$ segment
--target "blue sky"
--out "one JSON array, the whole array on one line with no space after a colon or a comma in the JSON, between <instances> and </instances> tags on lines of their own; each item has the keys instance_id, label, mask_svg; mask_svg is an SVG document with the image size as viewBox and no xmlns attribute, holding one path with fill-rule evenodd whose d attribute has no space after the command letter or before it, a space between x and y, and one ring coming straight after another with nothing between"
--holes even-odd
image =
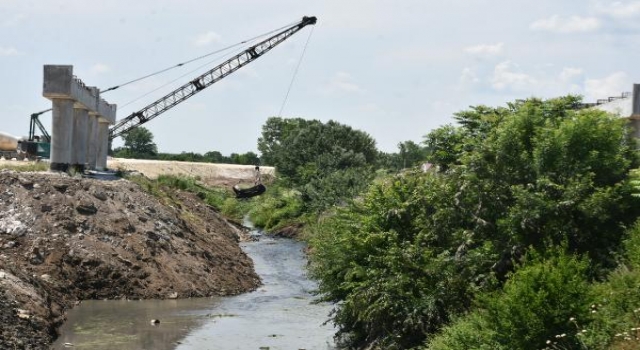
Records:
<instances>
[{"instance_id":1,"label":"blue sky","mask_svg":"<svg viewBox=\"0 0 640 350\"><path fill-rule=\"evenodd\" d=\"M475 104L498 106L518 98L556 96L570 93L584 95L587 102L630 91L634 82L640 83L640 1L550 0L467 0L323 1L277 0L271 1L169 0L0 0L0 130L19 136L27 134L30 113L51 107L49 101L42 97L42 66L46 64L72 64L76 75L88 85L104 89L227 46L293 22L308 14L319 17L315 28L308 27L261 58L148 123L161 152L193 151L202 153L215 150L223 153L257 151L256 140L266 119L279 113L294 71L311 31L308 47L282 115L327 121L332 119L369 133L383 151L395 151L397 143L408 140L419 142L431 129L452 122L452 114ZM207 66L128 106L123 105L201 65L196 63L105 94L105 100L119 105L118 120L214 66ZM42 117L43 124L50 126L50 114Z\"/></svg>"}]
</instances>

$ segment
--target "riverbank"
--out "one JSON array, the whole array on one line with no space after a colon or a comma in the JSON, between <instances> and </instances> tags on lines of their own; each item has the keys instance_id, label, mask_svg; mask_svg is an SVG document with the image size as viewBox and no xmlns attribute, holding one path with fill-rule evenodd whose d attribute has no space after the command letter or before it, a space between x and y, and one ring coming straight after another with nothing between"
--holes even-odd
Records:
<instances>
[{"instance_id":1,"label":"riverbank","mask_svg":"<svg viewBox=\"0 0 640 350\"><path fill-rule=\"evenodd\" d=\"M325 324L333 306L327 303L317 303L312 292L318 287L306 274L307 258L305 252L306 246L303 242L266 236L253 232L254 241L241 242L241 247L254 262L255 269L263 282L262 286L252 292L230 297L196 298L175 300L113 301L88 301L68 312L68 321L60 328L61 335L51 348L57 350L69 349L64 344L71 344L76 348L90 348L94 350L136 350L143 349L166 350L189 350L212 349L237 350L268 348L272 350L285 349L327 350L335 349L333 339L336 329L330 324ZM160 319L159 324L150 324L149 319Z\"/></svg>"},{"instance_id":2,"label":"riverbank","mask_svg":"<svg viewBox=\"0 0 640 350\"><path fill-rule=\"evenodd\" d=\"M239 247L242 229L226 220L192 194L177 192L166 193L161 201L145 192L137 185L126 180L104 181L71 177L62 174L44 173L21 173L5 170L0 173L0 348L46 349L56 336L56 329L65 320L65 312L84 299L158 299L234 295L253 290L261 283L253 268L253 263Z\"/></svg>"}]
</instances>

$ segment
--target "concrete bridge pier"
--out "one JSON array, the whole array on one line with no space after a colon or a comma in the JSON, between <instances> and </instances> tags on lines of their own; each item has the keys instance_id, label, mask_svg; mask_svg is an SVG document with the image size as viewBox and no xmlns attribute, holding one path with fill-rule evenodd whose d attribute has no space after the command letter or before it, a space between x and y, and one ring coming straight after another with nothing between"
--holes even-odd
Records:
<instances>
[{"instance_id":1,"label":"concrete bridge pier","mask_svg":"<svg viewBox=\"0 0 640 350\"><path fill-rule=\"evenodd\" d=\"M88 141L87 146L87 163L88 169L92 170L96 169L97 156L98 152L98 116L94 113L90 112L88 117L87 130L87 137Z\"/></svg>"},{"instance_id":2,"label":"concrete bridge pier","mask_svg":"<svg viewBox=\"0 0 640 350\"><path fill-rule=\"evenodd\" d=\"M98 138L97 136L98 154L96 168L98 170L107 170L107 162L109 142L109 122L102 119L98 119Z\"/></svg>"},{"instance_id":3,"label":"concrete bridge pier","mask_svg":"<svg viewBox=\"0 0 640 350\"><path fill-rule=\"evenodd\" d=\"M82 106L74 108L73 136L71 150L71 165L73 169L80 172L84 172L87 161L86 156L87 152L88 132L88 118L89 120L88 110Z\"/></svg>"},{"instance_id":4,"label":"concrete bridge pier","mask_svg":"<svg viewBox=\"0 0 640 350\"><path fill-rule=\"evenodd\" d=\"M633 130L633 134L636 138L640 138L640 84L634 84L633 89L631 103L631 116L629 117L629 121Z\"/></svg>"},{"instance_id":5,"label":"concrete bridge pier","mask_svg":"<svg viewBox=\"0 0 640 350\"><path fill-rule=\"evenodd\" d=\"M56 171L67 171L71 161L71 155L73 132L74 103L73 99L55 98L52 101L52 133L50 155L50 169Z\"/></svg>"},{"instance_id":6,"label":"concrete bridge pier","mask_svg":"<svg viewBox=\"0 0 640 350\"><path fill-rule=\"evenodd\" d=\"M106 169L106 164L108 152L108 127L115 123L116 105L108 103L100 97L99 90L95 87L89 87L73 75L73 66L67 65L44 65L43 96L52 100L53 108L53 124L51 148L51 162L50 169L56 171L67 171L70 165L79 170L84 170L85 164L89 163L89 168Z\"/></svg>"}]
</instances>

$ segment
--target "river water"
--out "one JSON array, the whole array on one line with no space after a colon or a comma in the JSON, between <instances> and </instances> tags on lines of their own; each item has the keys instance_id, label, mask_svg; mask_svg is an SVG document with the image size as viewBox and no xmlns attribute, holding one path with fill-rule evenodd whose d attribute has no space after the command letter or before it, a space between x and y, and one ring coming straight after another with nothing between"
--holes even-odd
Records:
<instances>
[{"instance_id":1,"label":"river water","mask_svg":"<svg viewBox=\"0 0 640 350\"><path fill-rule=\"evenodd\" d=\"M106 301L85 301L68 313L68 319L61 329L61 336L54 344L53 349L132 350L148 349L159 350L218 350L239 349L243 350L312 349L324 350L335 349L332 338L335 331L331 324L324 324L331 309L331 305L314 303L312 292L317 285L307 278L305 271L306 260L303 243L287 239L280 239L260 236L259 241L243 243L242 248L253 260L256 271L262 279L264 285L253 292L233 297L199 298L180 300ZM155 325L151 323L152 318L161 322Z\"/></svg>"}]
</instances>

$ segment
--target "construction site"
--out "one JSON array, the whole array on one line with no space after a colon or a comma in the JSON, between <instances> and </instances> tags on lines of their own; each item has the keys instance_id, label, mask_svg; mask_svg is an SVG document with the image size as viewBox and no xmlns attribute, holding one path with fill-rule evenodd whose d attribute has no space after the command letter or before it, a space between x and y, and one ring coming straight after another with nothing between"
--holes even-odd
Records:
<instances>
[{"instance_id":1,"label":"construction site","mask_svg":"<svg viewBox=\"0 0 640 350\"><path fill-rule=\"evenodd\" d=\"M236 295L254 290L262 284L251 260L238 245L249 239L247 227L223 216L192 193L171 191L164 200L151 195L134 183L120 178L115 174L130 173L154 179L161 175L187 176L198 179L203 185L223 187L241 199L261 194L265 189L262 183L254 183L255 165L213 164L110 158L108 154L112 140L149 121L258 58L306 26L316 24L316 17L305 17L299 22L254 40L247 48L140 110L116 120L117 107L102 98L100 89L87 85L73 73L73 65L44 65L42 96L51 101L51 108L31 114L28 137L18 137L2 132L0 138L0 216L0 349L47 349L59 335L58 330L66 318L66 313L84 300L123 299L176 299ZM49 172L20 172L20 167L45 163ZM48 131L38 117L51 111L53 129ZM276 175L274 167L261 167L262 178ZM241 189L236 185L248 183Z\"/></svg>"},{"instance_id":2,"label":"construction site","mask_svg":"<svg viewBox=\"0 0 640 350\"><path fill-rule=\"evenodd\" d=\"M103 89L91 83L92 76L79 77L73 64L42 64L42 90L36 93L48 104L14 123L24 123L24 136L0 131L0 349L61 349L72 348L111 349L200 349L215 344L231 350L238 340L260 349L335 349L336 328L328 323L339 303L313 303L317 286L307 275L307 247L292 240L282 243L253 229L251 221L228 218L197 193L159 187L152 190L126 178L132 175L151 180L164 176L188 177L204 188L215 188L237 203L263 195L277 175L277 168L260 164L220 164L114 157L114 142L159 117L168 117L173 109L261 57L301 31L318 23L316 17L304 16L293 23L227 47L226 57L202 74L186 77L179 87L149 101L143 107L125 115L107 93L219 53L215 51ZM569 110L598 109L626 119L635 137L640 139L640 83L619 95L570 105ZM345 72L330 80L351 100L366 95L366 90L357 86ZM464 49L467 54L499 55L501 44ZM396 115L370 102L351 109L379 112L392 122ZM432 163L424 163L422 174L439 172ZM507 72L517 82L527 82L526 75ZM87 304L91 305L74 315L75 323L68 322L72 312ZM338 103L334 89L320 91ZM116 316L95 321L97 313L112 313ZM385 94L401 100L403 94L392 89ZM400 176L413 166L404 164L394 175ZM45 171L21 171L32 166L40 166ZM280 117L293 83L292 79L280 111ZM204 126L190 124L178 133ZM121 310L137 309L135 317ZM301 60L292 62L296 74ZM52 118L49 125L40 120L45 116ZM83 326L86 319L99 326ZM416 77L413 86L420 86L420 79ZM313 173L311 165L304 170Z\"/></svg>"}]
</instances>

